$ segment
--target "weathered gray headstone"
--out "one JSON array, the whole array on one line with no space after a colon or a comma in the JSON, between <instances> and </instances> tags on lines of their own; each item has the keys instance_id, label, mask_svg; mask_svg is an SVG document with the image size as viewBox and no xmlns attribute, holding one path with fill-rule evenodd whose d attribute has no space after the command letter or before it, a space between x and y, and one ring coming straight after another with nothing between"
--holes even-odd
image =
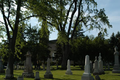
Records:
<instances>
[{"instance_id":1,"label":"weathered gray headstone","mask_svg":"<svg viewBox=\"0 0 120 80\"><path fill-rule=\"evenodd\" d=\"M35 80L40 80L39 73L40 72L36 72Z\"/></svg>"},{"instance_id":2,"label":"weathered gray headstone","mask_svg":"<svg viewBox=\"0 0 120 80\"><path fill-rule=\"evenodd\" d=\"M20 68L19 64L16 64L18 65L16 66L18 71Z\"/></svg>"},{"instance_id":3,"label":"weathered gray headstone","mask_svg":"<svg viewBox=\"0 0 120 80\"><path fill-rule=\"evenodd\" d=\"M26 55L26 60L25 67L24 71L22 75L25 77L34 77L34 74L32 68L31 55L32 54L28 51Z\"/></svg>"},{"instance_id":4,"label":"weathered gray headstone","mask_svg":"<svg viewBox=\"0 0 120 80\"><path fill-rule=\"evenodd\" d=\"M53 79L53 76L50 70L50 59L48 57L47 62L47 67L46 72L44 76L44 78Z\"/></svg>"},{"instance_id":5,"label":"weathered gray headstone","mask_svg":"<svg viewBox=\"0 0 120 80\"><path fill-rule=\"evenodd\" d=\"M120 73L120 69L119 60L119 52L117 51L117 47L115 47L114 58L114 66L112 72L115 73Z\"/></svg>"},{"instance_id":6,"label":"weathered gray headstone","mask_svg":"<svg viewBox=\"0 0 120 80\"><path fill-rule=\"evenodd\" d=\"M103 62L101 58L102 58L101 55L101 53L99 53L99 55L98 60L99 58L98 63L99 74L105 74L103 68Z\"/></svg>"},{"instance_id":7,"label":"weathered gray headstone","mask_svg":"<svg viewBox=\"0 0 120 80\"><path fill-rule=\"evenodd\" d=\"M81 78L81 80L93 80L95 79L91 76L90 69L90 65L89 56L87 54L85 57L85 67L84 72Z\"/></svg>"},{"instance_id":8,"label":"weathered gray headstone","mask_svg":"<svg viewBox=\"0 0 120 80\"><path fill-rule=\"evenodd\" d=\"M12 77L14 76L10 74L9 64L8 62L6 69L5 75L5 79L7 79L11 77Z\"/></svg>"},{"instance_id":9,"label":"weathered gray headstone","mask_svg":"<svg viewBox=\"0 0 120 80\"><path fill-rule=\"evenodd\" d=\"M90 73L93 73L93 65L91 60L90 63Z\"/></svg>"},{"instance_id":10,"label":"weathered gray headstone","mask_svg":"<svg viewBox=\"0 0 120 80\"><path fill-rule=\"evenodd\" d=\"M72 75L71 69L70 66L70 60L68 58L67 65L67 69L66 74L68 75Z\"/></svg>"},{"instance_id":11,"label":"weathered gray headstone","mask_svg":"<svg viewBox=\"0 0 120 80\"><path fill-rule=\"evenodd\" d=\"M5 72L3 68L2 56L1 58L0 56L0 73L5 73Z\"/></svg>"},{"instance_id":12,"label":"weathered gray headstone","mask_svg":"<svg viewBox=\"0 0 120 80\"><path fill-rule=\"evenodd\" d=\"M93 75L98 75L99 74L98 65L97 56L95 57L94 66Z\"/></svg>"},{"instance_id":13,"label":"weathered gray headstone","mask_svg":"<svg viewBox=\"0 0 120 80\"><path fill-rule=\"evenodd\" d=\"M19 80L24 80L23 77L24 76L20 76L16 79Z\"/></svg>"},{"instance_id":14,"label":"weathered gray headstone","mask_svg":"<svg viewBox=\"0 0 120 80\"><path fill-rule=\"evenodd\" d=\"M45 65L46 64L42 63L43 70L45 70Z\"/></svg>"}]
</instances>

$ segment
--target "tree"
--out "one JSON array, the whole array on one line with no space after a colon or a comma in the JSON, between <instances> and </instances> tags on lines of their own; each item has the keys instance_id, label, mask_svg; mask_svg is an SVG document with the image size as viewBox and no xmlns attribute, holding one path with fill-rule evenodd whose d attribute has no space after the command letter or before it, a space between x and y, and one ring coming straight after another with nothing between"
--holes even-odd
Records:
<instances>
[{"instance_id":1,"label":"tree","mask_svg":"<svg viewBox=\"0 0 120 80\"><path fill-rule=\"evenodd\" d=\"M5 77L8 78L12 78L14 77L13 72L14 55L16 51L16 46L17 40L18 30L20 26L23 26L23 23L27 21L26 20L30 18L31 17L32 17L34 16L30 13L29 12L26 8L25 10L26 6L25 8L26 4L26 1L24 0L0 0L0 9L3 19L3 23L1 20L0 23L3 24L2 28L3 26L6 30L5 31L7 35L8 48L9 52L8 57L8 67L10 70L10 76Z\"/></svg>"},{"instance_id":2,"label":"tree","mask_svg":"<svg viewBox=\"0 0 120 80\"><path fill-rule=\"evenodd\" d=\"M110 28L111 26L109 22L108 18L105 13L105 10L103 9L98 10L96 7L97 5L97 3L93 0L61 0L46 1L42 1L34 0L34 3L30 3L30 9L34 12L32 13L41 15L38 17L40 18L44 16L47 17L47 23L52 26L56 28L58 31L58 43L64 44L63 45L63 53L62 68L64 68L65 69L67 64L67 60L70 54L69 55L70 47L70 43L72 39L73 41L74 34L77 28L80 24L82 27L86 27L89 30L91 30L95 28L99 29L102 32L107 32L106 28L101 27L101 23L105 24L106 25ZM41 12L40 8L41 6L45 6L41 9L45 9L44 12ZM36 4L35 6L32 4ZM72 35L71 33L72 30ZM39 8L39 12L38 10Z\"/></svg>"}]
</instances>

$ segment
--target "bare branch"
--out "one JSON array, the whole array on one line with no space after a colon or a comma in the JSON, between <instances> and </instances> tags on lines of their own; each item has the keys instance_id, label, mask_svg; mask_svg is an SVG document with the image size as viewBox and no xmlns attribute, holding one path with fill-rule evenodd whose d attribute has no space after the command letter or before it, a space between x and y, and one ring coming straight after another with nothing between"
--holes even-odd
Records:
<instances>
[{"instance_id":1,"label":"bare branch","mask_svg":"<svg viewBox=\"0 0 120 80\"><path fill-rule=\"evenodd\" d=\"M70 11L74 2L72 2L70 6L68 12L67 10L67 14L64 25L63 24L63 28L64 30L68 19L68 18Z\"/></svg>"},{"instance_id":2,"label":"bare branch","mask_svg":"<svg viewBox=\"0 0 120 80\"><path fill-rule=\"evenodd\" d=\"M78 15L76 19L75 26L72 33L71 40L73 38L74 34L75 31L77 26L79 23L79 22L83 21L83 19L79 20L80 14L80 8L82 1L83 0L80 0L79 6L78 9Z\"/></svg>"},{"instance_id":3,"label":"bare branch","mask_svg":"<svg viewBox=\"0 0 120 80\"><path fill-rule=\"evenodd\" d=\"M9 25L13 32L13 26L12 28L11 24L9 20L9 16L8 18L6 18Z\"/></svg>"},{"instance_id":4,"label":"bare branch","mask_svg":"<svg viewBox=\"0 0 120 80\"><path fill-rule=\"evenodd\" d=\"M19 22L23 21L32 17L39 17L39 15L32 15L30 16L29 16L20 20L19 21Z\"/></svg>"},{"instance_id":5,"label":"bare branch","mask_svg":"<svg viewBox=\"0 0 120 80\"><path fill-rule=\"evenodd\" d=\"M73 17L77 9L77 0L74 0L74 3L75 7L73 12L72 13L69 25L68 33L67 36L69 36L70 30L72 25Z\"/></svg>"}]
</instances>

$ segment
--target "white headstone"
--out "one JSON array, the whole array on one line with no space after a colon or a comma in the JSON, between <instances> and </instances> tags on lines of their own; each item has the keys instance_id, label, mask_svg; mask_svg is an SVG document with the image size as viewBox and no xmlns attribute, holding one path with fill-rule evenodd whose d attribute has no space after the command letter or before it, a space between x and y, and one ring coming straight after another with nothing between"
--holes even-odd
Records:
<instances>
[{"instance_id":1,"label":"white headstone","mask_svg":"<svg viewBox=\"0 0 120 80\"><path fill-rule=\"evenodd\" d=\"M98 63L99 74L104 74L103 66L103 62L101 58L102 58L101 55L101 53L99 53L99 55L98 60L99 58Z\"/></svg>"},{"instance_id":2,"label":"white headstone","mask_svg":"<svg viewBox=\"0 0 120 80\"><path fill-rule=\"evenodd\" d=\"M47 67L46 72L44 76L44 78L48 78L49 79L53 78L53 76L50 70L50 59L48 57L47 62Z\"/></svg>"},{"instance_id":3,"label":"white headstone","mask_svg":"<svg viewBox=\"0 0 120 80\"><path fill-rule=\"evenodd\" d=\"M93 75L98 75L99 73L98 65L97 56L95 57L94 66Z\"/></svg>"},{"instance_id":4,"label":"white headstone","mask_svg":"<svg viewBox=\"0 0 120 80\"><path fill-rule=\"evenodd\" d=\"M68 75L72 75L71 69L70 66L70 60L68 58L67 65L67 69L66 74Z\"/></svg>"},{"instance_id":5,"label":"white headstone","mask_svg":"<svg viewBox=\"0 0 120 80\"><path fill-rule=\"evenodd\" d=\"M34 74L32 68L31 55L32 54L28 51L26 55L26 58L24 71L22 75L25 77L32 77L30 78L34 77Z\"/></svg>"},{"instance_id":6,"label":"white headstone","mask_svg":"<svg viewBox=\"0 0 120 80\"><path fill-rule=\"evenodd\" d=\"M35 80L40 80L39 73L40 72L36 72Z\"/></svg>"},{"instance_id":7,"label":"white headstone","mask_svg":"<svg viewBox=\"0 0 120 80\"><path fill-rule=\"evenodd\" d=\"M95 79L91 76L90 69L90 65L89 56L87 54L85 57L85 67L84 72L81 78L81 80L93 80Z\"/></svg>"},{"instance_id":8,"label":"white headstone","mask_svg":"<svg viewBox=\"0 0 120 80\"><path fill-rule=\"evenodd\" d=\"M111 72L116 73L120 73L120 69L119 60L119 52L117 51L117 47L115 47L114 58L114 64L113 71Z\"/></svg>"}]
</instances>

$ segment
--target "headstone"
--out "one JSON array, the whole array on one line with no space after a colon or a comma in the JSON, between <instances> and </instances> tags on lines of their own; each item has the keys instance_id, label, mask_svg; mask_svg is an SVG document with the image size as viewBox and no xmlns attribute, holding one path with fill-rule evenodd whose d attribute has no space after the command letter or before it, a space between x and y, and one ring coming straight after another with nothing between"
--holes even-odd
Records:
<instances>
[{"instance_id":1,"label":"headstone","mask_svg":"<svg viewBox=\"0 0 120 80\"><path fill-rule=\"evenodd\" d=\"M95 79L91 76L90 69L90 65L89 56L87 54L85 57L85 69L83 74L81 78L81 80L93 80Z\"/></svg>"},{"instance_id":2,"label":"headstone","mask_svg":"<svg viewBox=\"0 0 120 80\"><path fill-rule=\"evenodd\" d=\"M99 74L98 65L97 56L95 57L94 66L93 75L98 75Z\"/></svg>"},{"instance_id":3,"label":"headstone","mask_svg":"<svg viewBox=\"0 0 120 80\"><path fill-rule=\"evenodd\" d=\"M93 73L93 65L91 60L90 63L90 73Z\"/></svg>"},{"instance_id":4,"label":"headstone","mask_svg":"<svg viewBox=\"0 0 120 80\"><path fill-rule=\"evenodd\" d=\"M44 78L53 79L53 76L50 70L50 59L48 57L47 62L47 67L46 72L44 76Z\"/></svg>"},{"instance_id":5,"label":"headstone","mask_svg":"<svg viewBox=\"0 0 120 80\"><path fill-rule=\"evenodd\" d=\"M42 63L43 71L45 70L45 65L46 64Z\"/></svg>"},{"instance_id":6,"label":"headstone","mask_svg":"<svg viewBox=\"0 0 120 80\"><path fill-rule=\"evenodd\" d=\"M32 68L31 55L32 54L28 51L26 55L26 58L25 67L24 71L22 75L25 77L32 77L33 79L34 75Z\"/></svg>"},{"instance_id":7,"label":"headstone","mask_svg":"<svg viewBox=\"0 0 120 80\"><path fill-rule=\"evenodd\" d=\"M40 80L39 73L40 72L36 72L35 80Z\"/></svg>"},{"instance_id":8,"label":"headstone","mask_svg":"<svg viewBox=\"0 0 120 80\"><path fill-rule=\"evenodd\" d=\"M99 58L98 63L99 74L105 74L103 68L103 61L101 60L102 56L101 58L101 53L99 53L99 57L97 58Z\"/></svg>"},{"instance_id":9,"label":"headstone","mask_svg":"<svg viewBox=\"0 0 120 80\"><path fill-rule=\"evenodd\" d=\"M95 80L101 80L99 76L100 75L95 75Z\"/></svg>"},{"instance_id":10,"label":"headstone","mask_svg":"<svg viewBox=\"0 0 120 80\"><path fill-rule=\"evenodd\" d=\"M115 47L114 58L114 66L112 72L113 73L120 73L120 69L119 60L119 52L117 51L117 47Z\"/></svg>"},{"instance_id":11,"label":"headstone","mask_svg":"<svg viewBox=\"0 0 120 80\"><path fill-rule=\"evenodd\" d=\"M67 65L67 69L66 74L68 75L72 75L71 69L70 66L70 60L68 58Z\"/></svg>"},{"instance_id":12,"label":"headstone","mask_svg":"<svg viewBox=\"0 0 120 80\"><path fill-rule=\"evenodd\" d=\"M24 76L20 76L16 79L19 80L24 80L23 77Z\"/></svg>"},{"instance_id":13,"label":"headstone","mask_svg":"<svg viewBox=\"0 0 120 80\"><path fill-rule=\"evenodd\" d=\"M6 69L5 75L5 79L7 79L11 77L12 77L14 76L10 74L9 64L8 62Z\"/></svg>"},{"instance_id":14,"label":"headstone","mask_svg":"<svg viewBox=\"0 0 120 80\"><path fill-rule=\"evenodd\" d=\"M17 70L21 69L20 68L19 64L17 64Z\"/></svg>"},{"instance_id":15,"label":"headstone","mask_svg":"<svg viewBox=\"0 0 120 80\"><path fill-rule=\"evenodd\" d=\"M1 58L0 56L0 73L5 73L5 72L3 68L2 56Z\"/></svg>"}]
</instances>

